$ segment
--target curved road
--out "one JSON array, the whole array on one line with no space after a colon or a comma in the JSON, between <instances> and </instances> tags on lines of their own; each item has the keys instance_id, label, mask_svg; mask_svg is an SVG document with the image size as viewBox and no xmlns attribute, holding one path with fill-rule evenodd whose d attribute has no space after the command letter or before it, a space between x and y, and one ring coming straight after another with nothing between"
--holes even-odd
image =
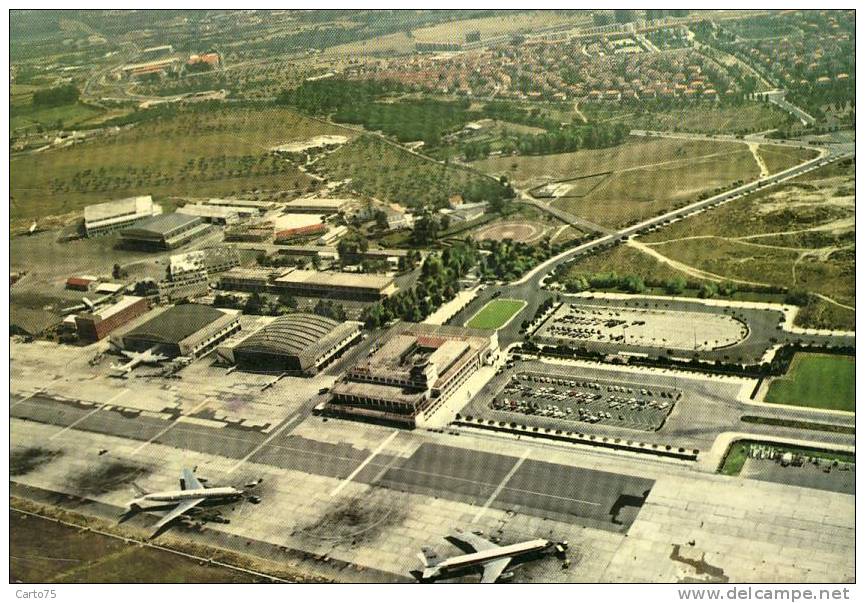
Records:
<instances>
[{"instance_id":1,"label":"curved road","mask_svg":"<svg viewBox=\"0 0 865 603\"><path fill-rule=\"evenodd\" d=\"M449 320L447 324L462 325L481 308L494 297L521 299L527 301L527 305L504 327L499 330L499 342L503 348L521 339L520 330L521 322L532 318L541 302L553 294L542 291L542 280L560 265L578 256L589 254L620 243L629 237L645 233L651 229L721 205L774 185L787 181L824 166L831 162L855 155L854 143L839 143L816 149L822 152L820 156L778 173L764 177L714 196L610 233L565 251L541 263L518 280L511 283L488 287L461 311Z\"/></svg>"}]
</instances>

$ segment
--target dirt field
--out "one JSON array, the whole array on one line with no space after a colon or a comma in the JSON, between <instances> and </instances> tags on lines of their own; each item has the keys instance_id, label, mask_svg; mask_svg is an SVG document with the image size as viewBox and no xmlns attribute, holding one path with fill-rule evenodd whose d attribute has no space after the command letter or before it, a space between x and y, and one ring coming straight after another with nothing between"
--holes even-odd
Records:
<instances>
[{"instance_id":1,"label":"dirt field","mask_svg":"<svg viewBox=\"0 0 865 603\"><path fill-rule=\"evenodd\" d=\"M645 129L659 131L673 130L686 132L715 133L757 132L785 126L789 120L788 114L773 105L761 103L747 103L740 106L717 106L713 104L699 105L685 111L675 110L636 114L630 108L621 108L611 104L586 103L583 107L583 111L591 121L603 123L624 123L633 129Z\"/></svg>"},{"instance_id":2,"label":"dirt field","mask_svg":"<svg viewBox=\"0 0 865 603\"><path fill-rule=\"evenodd\" d=\"M661 254L702 270L733 279L807 289L827 296L845 306L853 306L855 302L854 259L854 204L852 167L830 166L816 172L807 180L788 184L676 223L667 228L641 238L642 242Z\"/></svg>"},{"instance_id":3,"label":"dirt field","mask_svg":"<svg viewBox=\"0 0 865 603\"><path fill-rule=\"evenodd\" d=\"M760 144L758 152L768 168L771 175L784 170L809 160L816 156L816 151L776 145L770 145Z\"/></svg>"},{"instance_id":4,"label":"dirt field","mask_svg":"<svg viewBox=\"0 0 865 603\"><path fill-rule=\"evenodd\" d=\"M515 242L533 242L539 240L548 231L548 227L535 222L507 221L494 223L480 228L473 235L475 239L480 241L487 240L500 240L509 239Z\"/></svg>"},{"instance_id":5,"label":"dirt field","mask_svg":"<svg viewBox=\"0 0 865 603\"><path fill-rule=\"evenodd\" d=\"M694 200L703 192L711 193L717 188L756 178L761 171L746 144L706 141L686 141L666 139L633 139L623 145L608 149L583 151L549 156L496 158L476 162L474 167L495 174L506 174L519 187L532 188L548 183L593 175L593 187L579 185L557 192L556 206L577 216L611 227L632 223ZM598 183L596 175L611 171Z\"/></svg>"}]
</instances>

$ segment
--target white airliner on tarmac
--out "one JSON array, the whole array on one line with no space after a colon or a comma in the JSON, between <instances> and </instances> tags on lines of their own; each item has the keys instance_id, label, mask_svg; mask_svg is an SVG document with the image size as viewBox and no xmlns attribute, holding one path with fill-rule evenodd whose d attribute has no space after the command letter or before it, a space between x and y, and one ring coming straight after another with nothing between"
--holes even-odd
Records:
<instances>
[{"instance_id":1,"label":"white airliner on tarmac","mask_svg":"<svg viewBox=\"0 0 865 603\"><path fill-rule=\"evenodd\" d=\"M122 365L111 364L111 368L113 372L113 376L123 378L138 366L142 364L155 365L168 359L168 356L161 354L155 353L152 348L143 352L119 351L129 361Z\"/></svg>"},{"instance_id":2,"label":"white airliner on tarmac","mask_svg":"<svg viewBox=\"0 0 865 603\"><path fill-rule=\"evenodd\" d=\"M479 565L483 571L481 583L494 583L500 578L508 567L516 558L553 552L562 556L567 548L567 542L558 543L543 539L538 539L502 546L493 543L474 533L460 531L449 538L461 542L475 552L456 556L440 561L438 555L431 549L424 547L418 556L424 564L422 580L426 581L438 579Z\"/></svg>"},{"instance_id":3,"label":"white airliner on tarmac","mask_svg":"<svg viewBox=\"0 0 865 603\"><path fill-rule=\"evenodd\" d=\"M136 486L139 496L127 503L127 513L139 512L150 509L159 509L173 506L154 526L154 535L163 527L206 501L211 501L216 504L233 502L239 500L247 495L247 490L255 487L261 481L245 485L245 489L239 489L231 486L221 487L207 487L195 475L191 469L184 468L182 473L180 490L165 491L152 493L144 493ZM250 501L257 502L257 497L251 497Z\"/></svg>"}]
</instances>

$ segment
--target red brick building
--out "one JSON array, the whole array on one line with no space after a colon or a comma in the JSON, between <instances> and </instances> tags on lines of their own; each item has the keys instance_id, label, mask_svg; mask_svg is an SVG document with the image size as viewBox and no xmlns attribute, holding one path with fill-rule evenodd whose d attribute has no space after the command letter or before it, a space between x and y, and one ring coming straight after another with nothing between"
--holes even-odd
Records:
<instances>
[{"instance_id":1,"label":"red brick building","mask_svg":"<svg viewBox=\"0 0 865 603\"><path fill-rule=\"evenodd\" d=\"M79 314L75 319L79 339L87 341L99 341L117 328L148 311L149 307L146 298L133 296L124 296L121 300L110 306L96 312Z\"/></svg>"}]
</instances>

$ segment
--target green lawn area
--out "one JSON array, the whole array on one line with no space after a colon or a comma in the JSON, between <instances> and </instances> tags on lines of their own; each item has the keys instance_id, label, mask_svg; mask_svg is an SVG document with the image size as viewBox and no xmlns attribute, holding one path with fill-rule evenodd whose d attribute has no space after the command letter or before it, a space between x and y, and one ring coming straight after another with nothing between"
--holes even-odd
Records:
<instances>
[{"instance_id":1,"label":"green lawn area","mask_svg":"<svg viewBox=\"0 0 865 603\"><path fill-rule=\"evenodd\" d=\"M802 406L855 412L854 390L855 386L855 358L846 356L801 353L796 355L786 377L772 381L765 399L768 403Z\"/></svg>"},{"instance_id":2,"label":"green lawn area","mask_svg":"<svg viewBox=\"0 0 865 603\"><path fill-rule=\"evenodd\" d=\"M471 328L488 329L497 329L503 326L518 312L524 307L525 302L521 300L507 299L491 300L474 316L469 321L466 326Z\"/></svg>"},{"instance_id":3,"label":"green lawn area","mask_svg":"<svg viewBox=\"0 0 865 603\"><path fill-rule=\"evenodd\" d=\"M717 471L723 475L738 476L748 458L748 454L752 445L769 446L783 453L790 452L796 455L815 457L826 460L847 463L855 463L855 455L847 452L816 449L817 448L806 448L773 442L746 440L740 440L732 443L721 465Z\"/></svg>"},{"instance_id":4,"label":"green lawn area","mask_svg":"<svg viewBox=\"0 0 865 603\"><path fill-rule=\"evenodd\" d=\"M52 128L58 126L68 129L102 114L103 111L82 103L46 108L35 108L28 105L24 106L12 106L10 113L10 128L13 132L16 130L36 126L41 126L45 128Z\"/></svg>"}]
</instances>

